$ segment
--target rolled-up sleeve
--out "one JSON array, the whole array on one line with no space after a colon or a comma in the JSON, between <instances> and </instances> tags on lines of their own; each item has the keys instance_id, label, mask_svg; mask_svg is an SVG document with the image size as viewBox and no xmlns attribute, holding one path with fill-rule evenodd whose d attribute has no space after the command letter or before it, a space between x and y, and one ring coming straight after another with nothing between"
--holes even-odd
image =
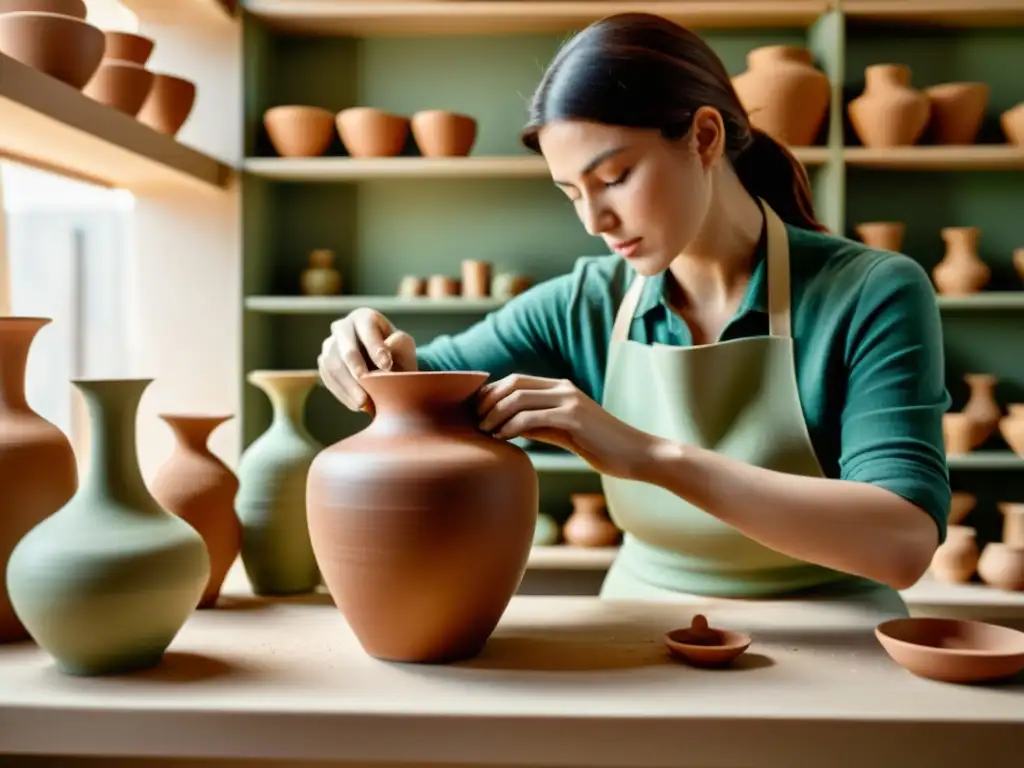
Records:
<instances>
[{"instance_id":1,"label":"rolled-up sleeve","mask_svg":"<svg viewBox=\"0 0 1024 768\"><path fill-rule=\"evenodd\" d=\"M875 264L867 276L851 318L845 356L849 379L842 416L840 471L842 478L881 486L916 504L933 518L938 528L940 542L945 540L951 493L941 420L951 401L946 387L942 326L934 290L925 270L908 256L892 255Z\"/></svg>"}]
</instances>

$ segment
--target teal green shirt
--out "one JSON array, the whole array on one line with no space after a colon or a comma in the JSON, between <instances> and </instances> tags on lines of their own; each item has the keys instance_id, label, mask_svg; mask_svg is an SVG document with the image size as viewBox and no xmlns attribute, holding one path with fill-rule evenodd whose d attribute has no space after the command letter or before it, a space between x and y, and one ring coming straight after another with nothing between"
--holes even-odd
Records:
<instances>
[{"instance_id":1,"label":"teal green shirt","mask_svg":"<svg viewBox=\"0 0 1024 768\"><path fill-rule=\"evenodd\" d=\"M951 494L942 430L942 417L951 404L945 381L942 327L934 290L927 274L919 264L905 255L867 248L861 242L787 226L790 244L793 331L798 386L805 420L820 463L827 476L880 485L922 507L934 520L944 541ZM512 373L569 379L592 399L601 402L609 343L616 311L635 273L620 256L580 257L570 273L539 283L464 331L439 337L418 349L421 370L482 369L496 379ZM630 330L631 340L688 347L692 342L687 324L667 306L665 273L646 282ZM723 331L722 340L768 334L766 268L763 242L740 309Z\"/></svg>"}]
</instances>

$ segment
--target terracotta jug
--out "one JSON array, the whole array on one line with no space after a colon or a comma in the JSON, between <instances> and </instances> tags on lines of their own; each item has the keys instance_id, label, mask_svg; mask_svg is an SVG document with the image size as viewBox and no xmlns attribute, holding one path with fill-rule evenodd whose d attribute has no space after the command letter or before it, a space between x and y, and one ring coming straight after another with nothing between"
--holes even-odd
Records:
<instances>
[{"instance_id":1,"label":"terracotta jug","mask_svg":"<svg viewBox=\"0 0 1024 768\"><path fill-rule=\"evenodd\" d=\"M523 450L479 431L472 398L489 376L484 372L373 372L360 379L376 410L370 426L321 452L310 468L308 486L309 529L326 586L367 654L381 659L410 662L449 662L474 656L483 648L519 585L526 568L538 515L538 480L531 462Z\"/></svg>"},{"instance_id":2,"label":"terracotta jug","mask_svg":"<svg viewBox=\"0 0 1024 768\"><path fill-rule=\"evenodd\" d=\"M306 295L317 296L336 295L340 293L341 287L341 274L333 267L335 256L334 252L328 249L314 249L309 255L307 268L301 273L300 282L302 292Z\"/></svg>"},{"instance_id":3,"label":"terracotta jug","mask_svg":"<svg viewBox=\"0 0 1024 768\"><path fill-rule=\"evenodd\" d=\"M978 256L978 245L981 230L977 227L945 227L940 232L946 246L945 255L932 271L933 280L940 294L949 295L964 295L976 293L987 285L991 276L991 270Z\"/></svg>"},{"instance_id":4,"label":"terracotta jug","mask_svg":"<svg viewBox=\"0 0 1024 768\"><path fill-rule=\"evenodd\" d=\"M1024 548L1024 503L1011 503L1005 502L997 505L1004 518L1002 536L1002 542L1010 546Z\"/></svg>"},{"instance_id":5,"label":"terracotta jug","mask_svg":"<svg viewBox=\"0 0 1024 768\"><path fill-rule=\"evenodd\" d=\"M997 380L994 375L973 373L963 376L970 389L970 394L967 402L962 412L970 417L973 423L971 443L972 449L980 446L990 437L997 428L999 420L1002 416L1002 412L995 397L994 391Z\"/></svg>"},{"instance_id":6,"label":"terracotta jug","mask_svg":"<svg viewBox=\"0 0 1024 768\"><path fill-rule=\"evenodd\" d=\"M1011 591L1024 591L1024 547L1015 547L1001 542L991 542L985 546L978 563L977 571L980 578L987 584L996 588Z\"/></svg>"},{"instance_id":7,"label":"terracotta jug","mask_svg":"<svg viewBox=\"0 0 1024 768\"><path fill-rule=\"evenodd\" d=\"M147 488L140 470L136 449L136 418L140 399L150 380L74 380L89 409L91 442L87 470L80 488L68 504L35 527L14 549L8 567L8 583L12 605L37 643L54 657L61 671L81 675L120 674L157 665L171 642L197 606L210 577L210 562L204 540L189 524L160 507Z\"/></svg>"},{"instance_id":8,"label":"terracotta jug","mask_svg":"<svg viewBox=\"0 0 1024 768\"><path fill-rule=\"evenodd\" d=\"M989 98L990 88L986 82L951 82L926 88L924 92L930 101L930 114L929 129L935 144L946 145L966 145L973 144L981 128Z\"/></svg>"},{"instance_id":9,"label":"terracotta jug","mask_svg":"<svg viewBox=\"0 0 1024 768\"><path fill-rule=\"evenodd\" d=\"M949 525L946 540L935 551L930 566L930 571L937 580L950 583L967 582L974 576L979 559L979 551L976 539L976 530L972 527L957 525Z\"/></svg>"},{"instance_id":10,"label":"terracotta jug","mask_svg":"<svg viewBox=\"0 0 1024 768\"><path fill-rule=\"evenodd\" d=\"M855 232L864 244L872 248L900 253L905 235L905 224L901 222L866 222L855 226Z\"/></svg>"},{"instance_id":11,"label":"terracotta jug","mask_svg":"<svg viewBox=\"0 0 1024 768\"><path fill-rule=\"evenodd\" d=\"M1024 456L1024 403L1016 403L1007 405L1007 415L1000 419L998 426L1001 435L1011 450L1018 455Z\"/></svg>"},{"instance_id":12,"label":"terracotta jug","mask_svg":"<svg viewBox=\"0 0 1024 768\"><path fill-rule=\"evenodd\" d=\"M910 87L911 71L909 67L899 64L879 64L868 66L865 70L865 88L863 93L851 101L848 107L848 114L854 131L865 147L890 147L912 145L916 143L923 133L929 121L931 107L928 96Z\"/></svg>"},{"instance_id":13,"label":"terracotta jug","mask_svg":"<svg viewBox=\"0 0 1024 768\"><path fill-rule=\"evenodd\" d=\"M793 147L808 146L815 141L828 110L831 91L828 77L814 66L811 52L806 48L788 45L771 45L752 49L747 56L748 70L734 78L732 82L742 105L750 118L752 125L768 134L780 142Z\"/></svg>"},{"instance_id":14,"label":"terracotta jug","mask_svg":"<svg viewBox=\"0 0 1024 768\"><path fill-rule=\"evenodd\" d=\"M225 577L239 554L241 543L241 526L233 507L239 484L235 475L208 447L207 442L212 432L232 416L179 415L161 414L161 418L170 426L176 439L175 450L158 471L151 484L151 492L163 508L179 516L199 532L206 544L211 564L210 577L198 607L209 608L216 604Z\"/></svg>"},{"instance_id":15,"label":"terracotta jug","mask_svg":"<svg viewBox=\"0 0 1024 768\"><path fill-rule=\"evenodd\" d=\"M602 493L579 493L570 495L573 510L563 527L563 537L567 544L584 547L602 547L615 545L620 540L621 532L610 519L607 514L605 497Z\"/></svg>"},{"instance_id":16,"label":"terracotta jug","mask_svg":"<svg viewBox=\"0 0 1024 768\"><path fill-rule=\"evenodd\" d=\"M319 379L316 371L252 371L247 380L262 390L269 398L273 411L272 421L267 430L249 445L240 458L237 472L240 484L236 500L236 510L243 527L242 561L254 592L259 595L285 595L311 592L319 586L321 579L310 541L306 517L306 482L309 465L323 446L309 434L304 421L304 408L309 395Z\"/></svg>"},{"instance_id":17,"label":"terracotta jug","mask_svg":"<svg viewBox=\"0 0 1024 768\"><path fill-rule=\"evenodd\" d=\"M76 459L68 438L56 427L33 410L26 400L25 380L30 348L39 331L52 321L46 318L0 317L0 642L23 640L30 636L15 613L8 596L6 573L8 558L16 545L33 527L65 505L75 493L78 483Z\"/></svg>"}]
</instances>

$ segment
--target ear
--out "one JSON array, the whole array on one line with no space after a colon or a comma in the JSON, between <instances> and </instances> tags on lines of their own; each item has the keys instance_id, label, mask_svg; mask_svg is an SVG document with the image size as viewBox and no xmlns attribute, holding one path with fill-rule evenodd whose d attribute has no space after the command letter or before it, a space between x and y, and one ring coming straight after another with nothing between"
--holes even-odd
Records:
<instances>
[{"instance_id":1,"label":"ear","mask_svg":"<svg viewBox=\"0 0 1024 768\"><path fill-rule=\"evenodd\" d=\"M694 113L689 140L690 151L700 156L703 166L708 168L715 164L724 153L725 147L725 129L721 114L711 106L702 106Z\"/></svg>"}]
</instances>

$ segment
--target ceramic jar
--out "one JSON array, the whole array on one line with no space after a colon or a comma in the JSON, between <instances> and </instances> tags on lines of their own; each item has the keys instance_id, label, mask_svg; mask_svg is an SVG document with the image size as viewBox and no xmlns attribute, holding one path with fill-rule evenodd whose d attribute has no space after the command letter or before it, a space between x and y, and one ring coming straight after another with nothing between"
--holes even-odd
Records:
<instances>
[{"instance_id":1,"label":"ceramic jar","mask_svg":"<svg viewBox=\"0 0 1024 768\"><path fill-rule=\"evenodd\" d=\"M1007 415L1000 419L998 426L1001 435L1013 452L1020 456L1024 456L1024 403L1007 405Z\"/></svg>"},{"instance_id":2,"label":"ceramic jar","mask_svg":"<svg viewBox=\"0 0 1024 768\"><path fill-rule=\"evenodd\" d=\"M976 530L972 527L957 525L948 525L947 538L935 551L929 569L936 579L950 583L967 582L974 576L979 558L979 550L976 540Z\"/></svg>"},{"instance_id":3,"label":"ceramic jar","mask_svg":"<svg viewBox=\"0 0 1024 768\"><path fill-rule=\"evenodd\" d=\"M828 77L814 66L810 51L802 47L786 45L772 45L756 48L747 54L747 71L734 78L732 82L741 103L754 127L768 134L780 142L793 147L806 146L814 143L828 110L831 90Z\"/></svg>"},{"instance_id":4,"label":"ceramic jar","mask_svg":"<svg viewBox=\"0 0 1024 768\"><path fill-rule=\"evenodd\" d=\"M470 116L443 110L424 110L414 114L410 121L412 133L423 157L459 157L469 155L477 135L477 121Z\"/></svg>"},{"instance_id":5,"label":"ceramic jar","mask_svg":"<svg viewBox=\"0 0 1024 768\"><path fill-rule=\"evenodd\" d=\"M1010 546L1024 548L1024 503L1004 503L997 505L1004 518L1002 537L1002 542Z\"/></svg>"},{"instance_id":6,"label":"ceramic jar","mask_svg":"<svg viewBox=\"0 0 1024 768\"><path fill-rule=\"evenodd\" d=\"M521 449L479 431L472 398L489 376L481 372L373 372L360 378L376 413L370 426L324 450L309 469L308 502L310 533L327 588L364 650L375 658L409 662L449 662L474 656L483 648L524 576L536 526L538 510L538 480L530 459Z\"/></svg>"},{"instance_id":7,"label":"ceramic jar","mask_svg":"<svg viewBox=\"0 0 1024 768\"><path fill-rule=\"evenodd\" d=\"M1018 146L1024 147L1024 101L1000 115L1000 125L1006 137L1008 143Z\"/></svg>"},{"instance_id":8,"label":"ceramic jar","mask_svg":"<svg viewBox=\"0 0 1024 768\"><path fill-rule=\"evenodd\" d=\"M978 254L978 245L980 238L980 229L976 227L946 227L941 230L941 235L946 247L944 257L932 270L933 280L940 294L947 295L964 295L976 293L987 285L991 276L991 270Z\"/></svg>"},{"instance_id":9,"label":"ceramic jar","mask_svg":"<svg viewBox=\"0 0 1024 768\"><path fill-rule=\"evenodd\" d=\"M19 541L39 523L64 506L73 497L78 485L77 463L69 440L61 431L31 408L26 399L26 371L31 347L40 330L51 322L48 318L0 317L0 643L26 639L29 635L11 604L8 594L6 576L8 557Z\"/></svg>"},{"instance_id":10,"label":"ceramic jar","mask_svg":"<svg viewBox=\"0 0 1024 768\"><path fill-rule=\"evenodd\" d=\"M1013 591L1024 591L1024 547L1016 547L1005 543L993 542L986 545L979 560L977 570L979 576L986 584L1001 589Z\"/></svg>"},{"instance_id":11,"label":"ceramic jar","mask_svg":"<svg viewBox=\"0 0 1024 768\"><path fill-rule=\"evenodd\" d=\"M848 107L848 114L854 131L865 147L876 148L912 145L919 140L929 121L931 107L928 96L911 87L911 71L909 67L899 64L878 64L869 66L865 70L865 88L862 94L851 101Z\"/></svg>"},{"instance_id":12,"label":"ceramic jar","mask_svg":"<svg viewBox=\"0 0 1024 768\"><path fill-rule=\"evenodd\" d=\"M962 412L970 417L973 422L971 444L973 449L979 447L996 431L1002 412L995 397L994 391L997 381L994 375L973 373L964 376L964 380L970 388L970 394L967 402Z\"/></svg>"},{"instance_id":13,"label":"ceramic jar","mask_svg":"<svg viewBox=\"0 0 1024 768\"><path fill-rule=\"evenodd\" d=\"M864 244L871 248L890 251L900 253L905 235L905 224L901 222L866 222L855 226L855 232Z\"/></svg>"},{"instance_id":14,"label":"ceramic jar","mask_svg":"<svg viewBox=\"0 0 1024 768\"><path fill-rule=\"evenodd\" d=\"M563 527L562 533L566 544L584 547L605 547L615 545L621 539L621 532L608 516L604 494L599 493L577 493L571 495L572 512Z\"/></svg>"},{"instance_id":15,"label":"ceramic jar","mask_svg":"<svg viewBox=\"0 0 1024 768\"><path fill-rule=\"evenodd\" d=\"M318 296L336 295L340 293L342 284L341 275L334 267L335 253L328 249L315 249L309 254L307 267L300 276L300 284L303 295Z\"/></svg>"},{"instance_id":16,"label":"ceramic jar","mask_svg":"<svg viewBox=\"0 0 1024 768\"><path fill-rule=\"evenodd\" d=\"M91 442L87 470L80 488L68 504L35 527L14 549L8 567L8 585L12 604L35 641L54 657L61 671L81 675L120 674L154 666L198 604L210 577L210 561L202 536L185 521L161 508L144 484L136 451L136 419L139 402L150 380L74 380L89 409Z\"/></svg>"},{"instance_id":17,"label":"ceramic jar","mask_svg":"<svg viewBox=\"0 0 1024 768\"><path fill-rule=\"evenodd\" d=\"M12 12L0 14L0 52L22 63L77 89L84 88L99 66L104 54L105 40L101 30L85 21L69 15L38 12Z\"/></svg>"},{"instance_id":18,"label":"ceramic jar","mask_svg":"<svg viewBox=\"0 0 1024 768\"><path fill-rule=\"evenodd\" d=\"M315 157L323 155L330 145L335 135L334 114L325 109L303 105L282 105L267 110L264 115L263 122L269 138L276 152L282 157Z\"/></svg>"},{"instance_id":19,"label":"ceramic jar","mask_svg":"<svg viewBox=\"0 0 1024 768\"><path fill-rule=\"evenodd\" d=\"M973 144L981 128L989 98L990 88L988 84L983 82L952 82L926 88L924 92L930 103L930 113L929 128L933 142L940 145L966 145Z\"/></svg>"}]
</instances>

